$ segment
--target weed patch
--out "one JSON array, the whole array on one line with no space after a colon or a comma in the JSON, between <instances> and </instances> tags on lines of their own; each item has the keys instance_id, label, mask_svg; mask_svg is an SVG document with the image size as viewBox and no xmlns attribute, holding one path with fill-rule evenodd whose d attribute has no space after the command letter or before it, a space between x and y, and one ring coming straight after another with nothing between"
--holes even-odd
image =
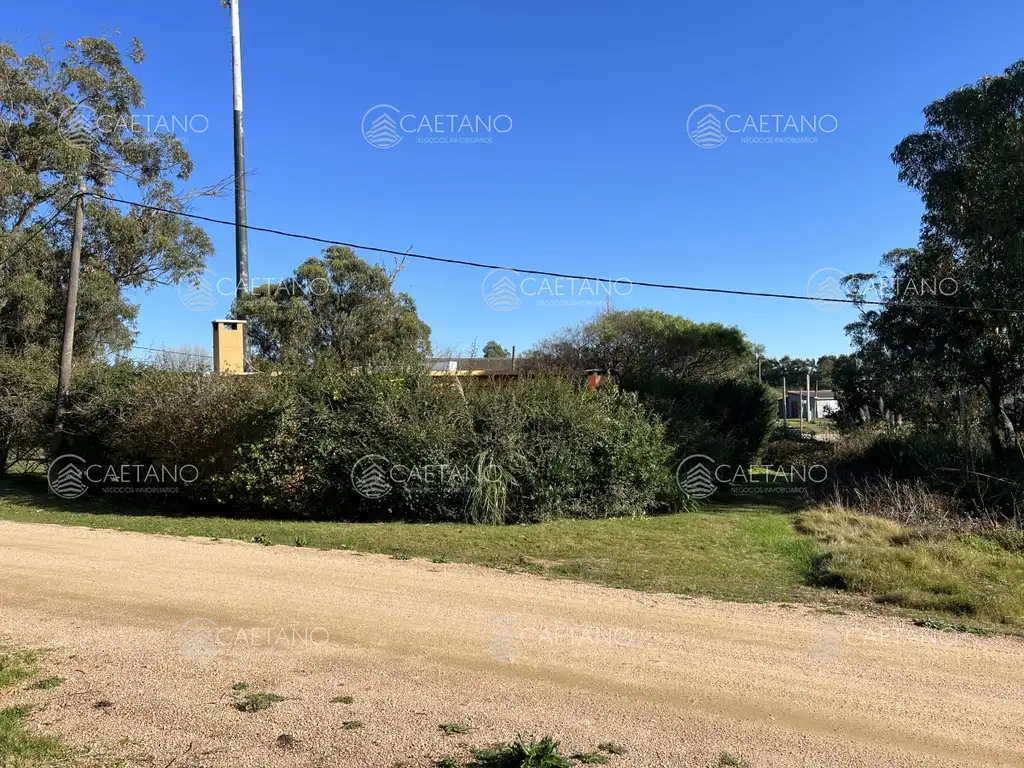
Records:
<instances>
[{"instance_id":1,"label":"weed patch","mask_svg":"<svg viewBox=\"0 0 1024 768\"><path fill-rule=\"evenodd\" d=\"M31 689L42 690L49 690L59 686L66 680L63 678L54 676L42 679L27 687Z\"/></svg>"},{"instance_id":2,"label":"weed patch","mask_svg":"<svg viewBox=\"0 0 1024 768\"><path fill-rule=\"evenodd\" d=\"M285 698L275 693L255 693L248 694L238 699L234 704L235 708L242 712L255 712L268 709L275 703L282 702Z\"/></svg>"},{"instance_id":3,"label":"weed patch","mask_svg":"<svg viewBox=\"0 0 1024 768\"><path fill-rule=\"evenodd\" d=\"M501 745L475 750L475 760L470 764L471 768L571 768L571 762L560 752L560 743L548 735L539 740L527 739L523 736L518 736L513 744Z\"/></svg>"}]
</instances>

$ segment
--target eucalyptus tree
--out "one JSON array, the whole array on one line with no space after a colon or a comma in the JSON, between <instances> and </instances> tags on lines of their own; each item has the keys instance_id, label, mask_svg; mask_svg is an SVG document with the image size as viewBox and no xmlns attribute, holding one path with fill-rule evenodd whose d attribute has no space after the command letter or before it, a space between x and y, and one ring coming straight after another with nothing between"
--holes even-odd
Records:
<instances>
[{"instance_id":1,"label":"eucalyptus tree","mask_svg":"<svg viewBox=\"0 0 1024 768\"><path fill-rule=\"evenodd\" d=\"M9 43L0 43L0 350L19 351L28 346L59 344L69 266L74 195L81 180L91 194L86 197L78 328L75 339L77 351L91 354L130 347L138 308L126 295L126 289L148 289L160 283L173 283L199 273L213 249L207 234L189 219L152 210L118 205L95 195L132 197L156 208L184 213L195 196L218 193L222 184L199 190L182 188L193 172L193 163L181 140L162 124L155 130L138 119L145 102L142 86L135 73L146 57L137 38L125 52L106 38L88 37L66 42L58 52L45 42L39 51L22 55Z\"/></svg>"}]
</instances>

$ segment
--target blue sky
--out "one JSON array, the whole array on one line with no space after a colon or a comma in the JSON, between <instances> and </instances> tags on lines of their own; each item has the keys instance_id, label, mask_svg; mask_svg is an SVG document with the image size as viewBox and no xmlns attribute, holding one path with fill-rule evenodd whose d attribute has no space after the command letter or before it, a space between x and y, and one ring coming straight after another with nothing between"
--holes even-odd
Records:
<instances>
[{"instance_id":1,"label":"blue sky","mask_svg":"<svg viewBox=\"0 0 1024 768\"><path fill-rule=\"evenodd\" d=\"M249 223L373 245L467 260L637 280L803 294L813 273L829 266L846 273L873 269L884 251L916 244L921 206L917 194L899 184L889 154L903 135L923 127L922 108L959 85L1002 70L1019 57L1024 7L1014 2L726 2L718 3L570 1L329 3L310 0L241 0ZM196 165L196 186L224 178L233 170L229 13L215 0L186 0L172 5L123 0L61 2L18 3L6 8L0 31L22 54L37 49L41 32L54 41L121 30L124 47L138 35L148 55L138 72L148 100L144 113L191 120L195 131L182 133ZM434 349L466 352L492 338L523 350L555 330L587 319L602 302L586 292L541 296L578 306L541 306L530 296L510 311L496 311L484 301L483 270L412 261L398 280L433 331ZM739 327L774 356L815 356L849 349L842 327L855 316L852 310L825 312L809 303L636 288L615 298L617 308L648 307ZM510 129L488 134L490 144L423 144L412 132L388 150L369 145L360 127L368 108L386 103L409 115L507 116ZM829 132L786 133L819 139L805 144L744 144L738 132L714 149L699 148L687 137L687 116L706 103L737 115L835 116ZM210 345L210 320L227 313L229 298L204 313L185 308L174 286L141 295L140 346ZM254 233L249 236L251 277L279 279L319 249L313 244ZM232 228L209 225L217 251L209 266L217 276L233 277ZM231 197L201 202L196 212L232 219Z\"/></svg>"}]
</instances>

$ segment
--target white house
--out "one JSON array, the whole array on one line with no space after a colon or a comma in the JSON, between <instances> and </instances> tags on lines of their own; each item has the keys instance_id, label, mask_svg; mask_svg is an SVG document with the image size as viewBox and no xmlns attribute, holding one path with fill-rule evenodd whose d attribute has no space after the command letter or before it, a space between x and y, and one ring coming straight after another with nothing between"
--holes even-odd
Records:
<instances>
[{"instance_id":1,"label":"white house","mask_svg":"<svg viewBox=\"0 0 1024 768\"><path fill-rule=\"evenodd\" d=\"M783 398L778 398L780 418L800 419L801 415L805 420L814 421L827 417L831 413L839 412L839 406L833 391L828 389L820 390L811 390L809 397L807 392L798 390L791 390L787 392L785 410L783 408Z\"/></svg>"}]
</instances>

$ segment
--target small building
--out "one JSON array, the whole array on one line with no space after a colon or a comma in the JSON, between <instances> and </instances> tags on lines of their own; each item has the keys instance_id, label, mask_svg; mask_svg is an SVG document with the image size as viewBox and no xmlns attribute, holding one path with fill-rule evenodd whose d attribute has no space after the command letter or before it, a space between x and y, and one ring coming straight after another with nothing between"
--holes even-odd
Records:
<instances>
[{"instance_id":1,"label":"small building","mask_svg":"<svg viewBox=\"0 0 1024 768\"><path fill-rule=\"evenodd\" d=\"M604 383L612 382L617 383L619 377L612 371L598 369L565 371L552 369L542 362L532 358L432 358L428 360L428 375L435 377L467 377L479 380L508 380L547 372L559 375L586 378L588 390L592 391Z\"/></svg>"},{"instance_id":2,"label":"small building","mask_svg":"<svg viewBox=\"0 0 1024 768\"><path fill-rule=\"evenodd\" d=\"M814 421L825 418L839 411L839 404L832 389L822 389L820 390L811 390L809 394L805 391L799 390L792 390L787 392L784 406L782 397L778 399L779 408L778 413L779 418L800 419Z\"/></svg>"},{"instance_id":3,"label":"small building","mask_svg":"<svg viewBox=\"0 0 1024 768\"><path fill-rule=\"evenodd\" d=\"M450 357L446 358L429 358L428 363L428 374L432 376L449 376L468 377L482 379L499 379L518 378L522 376L537 372L538 366L528 359L504 358L465 358Z\"/></svg>"}]
</instances>

